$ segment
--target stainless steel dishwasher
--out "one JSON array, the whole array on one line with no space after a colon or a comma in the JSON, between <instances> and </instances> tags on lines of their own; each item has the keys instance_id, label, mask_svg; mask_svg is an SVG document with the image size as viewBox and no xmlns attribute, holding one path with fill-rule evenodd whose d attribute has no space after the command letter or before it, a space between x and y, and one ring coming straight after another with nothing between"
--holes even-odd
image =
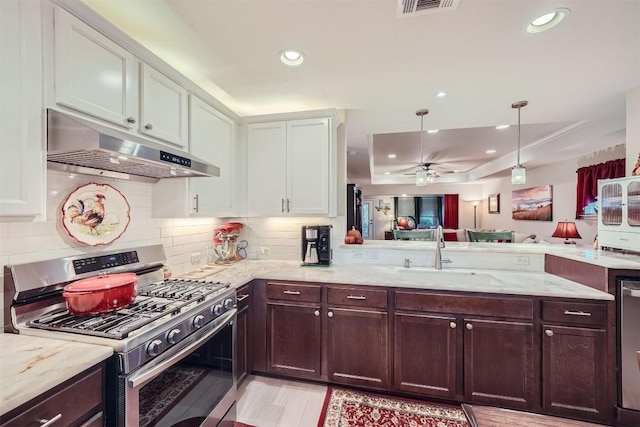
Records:
<instances>
[{"instance_id":1,"label":"stainless steel dishwasher","mask_svg":"<svg viewBox=\"0 0 640 427\"><path fill-rule=\"evenodd\" d=\"M620 281L621 290L620 315L620 369L619 373L621 381L621 406L624 408L640 411L640 361L636 353L640 351L640 278L636 279L624 279Z\"/></svg>"}]
</instances>

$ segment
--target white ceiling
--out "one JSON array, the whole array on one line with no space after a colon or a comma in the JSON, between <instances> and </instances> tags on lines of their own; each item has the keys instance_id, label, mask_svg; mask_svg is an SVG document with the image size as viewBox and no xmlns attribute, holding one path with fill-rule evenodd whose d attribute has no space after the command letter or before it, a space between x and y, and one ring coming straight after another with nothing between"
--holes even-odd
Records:
<instances>
[{"instance_id":1,"label":"white ceiling","mask_svg":"<svg viewBox=\"0 0 640 427\"><path fill-rule=\"evenodd\" d=\"M513 101L528 100L530 104L521 110L521 161L527 168L578 157L625 142L625 92L640 84L640 0L461 0L457 9L446 12L397 18L395 0L83 0L87 4L241 116L332 108L345 109L349 179L359 183L411 183L411 176L403 175L420 162L420 119L414 112L425 107L431 111L424 119L424 129L441 129L438 134L424 134L424 160L439 162L433 169L460 171L441 175L442 182L459 182L506 175L515 162L517 110L510 108ZM568 7L572 14L560 25L544 33L530 35L523 30L531 19L555 7ZM279 51L293 47L305 52L308 60L299 68L286 68L278 62ZM441 100L433 95L443 89L450 94ZM512 124L508 130L496 131L495 125ZM391 151L399 155L393 162L386 157ZM496 154L484 153L492 147Z\"/></svg>"}]
</instances>

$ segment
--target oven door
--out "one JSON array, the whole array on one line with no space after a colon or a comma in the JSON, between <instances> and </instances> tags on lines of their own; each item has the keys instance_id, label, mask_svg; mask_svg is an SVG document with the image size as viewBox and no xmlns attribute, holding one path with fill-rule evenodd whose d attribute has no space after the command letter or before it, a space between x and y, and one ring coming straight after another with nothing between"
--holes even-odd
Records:
<instances>
[{"instance_id":1,"label":"oven door","mask_svg":"<svg viewBox=\"0 0 640 427\"><path fill-rule=\"evenodd\" d=\"M238 310L234 309L224 314L222 319L217 319L189 336L165 353L128 375L121 375L118 379L118 425L127 427L166 426L180 427L203 426L232 426L235 419L235 405L237 390L235 371L235 322Z\"/></svg>"}]
</instances>

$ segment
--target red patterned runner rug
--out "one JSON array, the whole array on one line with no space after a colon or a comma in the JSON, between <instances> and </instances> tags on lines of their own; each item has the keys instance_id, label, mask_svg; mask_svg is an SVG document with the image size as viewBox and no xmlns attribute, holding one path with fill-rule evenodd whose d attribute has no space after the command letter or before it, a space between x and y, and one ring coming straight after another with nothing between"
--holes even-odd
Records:
<instances>
[{"instance_id":1,"label":"red patterned runner rug","mask_svg":"<svg viewBox=\"0 0 640 427\"><path fill-rule=\"evenodd\" d=\"M470 427L463 410L457 407L406 399L388 397L351 390L329 387L319 422L317 427Z\"/></svg>"}]
</instances>

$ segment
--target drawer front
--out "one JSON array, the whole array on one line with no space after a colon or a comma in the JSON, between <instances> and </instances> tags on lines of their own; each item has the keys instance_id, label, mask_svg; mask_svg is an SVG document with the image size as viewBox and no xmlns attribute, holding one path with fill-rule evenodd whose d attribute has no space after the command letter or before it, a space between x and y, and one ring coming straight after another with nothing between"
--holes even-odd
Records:
<instances>
[{"instance_id":1,"label":"drawer front","mask_svg":"<svg viewBox=\"0 0 640 427\"><path fill-rule=\"evenodd\" d=\"M485 316L504 317L520 319L533 319L533 301L529 299L519 298L484 297L449 294L423 293L404 291L395 291L396 310L403 310L455 314L465 314Z\"/></svg>"},{"instance_id":2,"label":"drawer front","mask_svg":"<svg viewBox=\"0 0 640 427\"><path fill-rule=\"evenodd\" d=\"M315 285L281 282L267 282L267 299L275 300L309 302L319 303L321 300L321 285Z\"/></svg>"},{"instance_id":3,"label":"drawer front","mask_svg":"<svg viewBox=\"0 0 640 427\"><path fill-rule=\"evenodd\" d=\"M598 241L600 247L608 247L616 249L624 249L633 251L637 251L640 246L640 233L624 231L619 231L601 230L602 225L598 231Z\"/></svg>"},{"instance_id":4,"label":"drawer front","mask_svg":"<svg viewBox=\"0 0 640 427\"><path fill-rule=\"evenodd\" d=\"M606 318L607 308L605 304L586 302L542 301L542 320L547 321L556 322L564 324L586 326L592 326L602 328L606 327Z\"/></svg>"},{"instance_id":5,"label":"drawer front","mask_svg":"<svg viewBox=\"0 0 640 427\"><path fill-rule=\"evenodd\" d=\"M37 420L50 420L60 415L61 416L53 425L67 426L78 425L79 420L90 417L94 410L97 414L102 406L103 390L102 386L103 372L101 368L73 382L9 421L2 426L19 426L24 427L41 425Z\"/></svg>"},{"instance_id":6,"label":"drawer front","mask_svg":"<svg viewBox=\"0 0 640 427\"><path fill-rule=\"evenodd\" d=\"M351 306L354 307L387 308L387 291L380 289L368 289L352 287L334 287L332 286L327 288L327 294L328 304L333 305Z\"/></svg>"},{"instance_id":7,"label":"drawer front","mask_svg":"<svg viewBox=\"0 0 640 427\"><path fill-rule=\"evenodd\" d=\"M240 311L246 307L250 305L251 294L249 284L241 287L236 290L237 304L238 311Z\"/></svg>"}]
</instances>

